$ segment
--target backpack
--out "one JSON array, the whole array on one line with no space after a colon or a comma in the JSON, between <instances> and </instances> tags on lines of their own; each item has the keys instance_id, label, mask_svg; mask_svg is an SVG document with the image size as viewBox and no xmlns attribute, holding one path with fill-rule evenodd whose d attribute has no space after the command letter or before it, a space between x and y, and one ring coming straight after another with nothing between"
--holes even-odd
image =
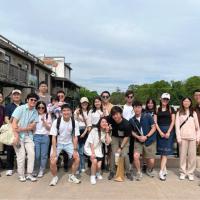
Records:
<instances>
[{"instance_id":1,"label":"backpack","mask_svg":"<svg viewBox=\"0 0 200 200\"><path fill-rule=\"evenodd\" d=\"M58 117L56 126L57 130L57 136L60 134L59 131L61 120L62 117L60 117L62 116ZM72 125L72 133L71 133L73 137L75 134L75 121L74 117L71 117Z\"/></svg>"}]
</instances>

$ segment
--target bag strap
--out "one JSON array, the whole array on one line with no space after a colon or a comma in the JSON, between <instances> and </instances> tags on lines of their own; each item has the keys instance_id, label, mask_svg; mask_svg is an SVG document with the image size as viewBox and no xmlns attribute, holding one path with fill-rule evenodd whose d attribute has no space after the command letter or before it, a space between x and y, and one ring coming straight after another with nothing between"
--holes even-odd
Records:
<instances>
[{"instance_id":1,"label":"bag strap","mask_svg":"<svg viewBox=\"0 0 200 200\"><path fill-rule=\"evenodd\" d=\"M188 120L190 116L191 115L189 115L184 122L180 125L180 130L183 126Z\"/></svg>"},{"instance_id":2,"label":"bag strap","mask_svg":"<svg viewBox=\"0 0 200 200\"><path fill-rule=\"evenodd\" d=\"M75 121L74 116L71 117L72 125L72 134L74 137L75 133Z\"/></svg>"},{"instance_id":3,"label":"bag strap","mask_svg":"<svg viewBox=\"0 0 200 200\"><path fill-rule=\"evenodd\" d=\"M141 132L141 131L137 125L134 118L131 120L134 124L133 123L134 127L138 130L136 131L141 135L139 136L143 136L143 134Z\"/></svg>"},{"instance_id":4,"label":"bag strap","mask_svg":"<svg viewBox=\"0 0 200 200\"><path fill-rule=\"evenodd\" d=\"M56 126L57 130L57 137L59 134L59 130L61 121L61 117L58 117Z\"/></svg>"}]
</instances>

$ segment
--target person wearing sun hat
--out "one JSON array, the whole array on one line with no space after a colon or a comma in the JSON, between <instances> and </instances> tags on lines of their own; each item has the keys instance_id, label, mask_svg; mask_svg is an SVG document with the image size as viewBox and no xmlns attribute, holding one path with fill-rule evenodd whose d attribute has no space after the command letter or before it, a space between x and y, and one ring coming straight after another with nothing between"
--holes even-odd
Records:
<instances>
[{"instance_id":1,"label":"person wearing sun hat","mask_svg":"<svg viewBox=\"0 0 200 200\"><path fill-rule=\"evenodd\" d=\"M80 135L78 138L78 150L80 158L80 164L78 173L85 172L85 161L84 150L84 146L88 136L89 130L88 115L90 107L88 98L86 97L82 97L80 100L80 102L79 107L75 110L74 115L75 119L79 124Z\"/></svg>"},{"instance_id":2,"label":"person wearing sun hat","mask_svg":"<svg viewBox=\"0 0 200 200\"><path fill-rule=\"evenodd\" d=\"M169 155L173 155L173 145L175 137L174 124L175 126L175 112L173 108L174 107L171 107L169 103L171 98L169 93L163 93L161 96L160 101L160 105L155 115L154 119L155 121L158 134L157 135L157 154L161 156L160 172L159 173L160 180L165 181L166 179L167 172L166 168L167 162L167 158Z\"/></svg>"}]
</instances>

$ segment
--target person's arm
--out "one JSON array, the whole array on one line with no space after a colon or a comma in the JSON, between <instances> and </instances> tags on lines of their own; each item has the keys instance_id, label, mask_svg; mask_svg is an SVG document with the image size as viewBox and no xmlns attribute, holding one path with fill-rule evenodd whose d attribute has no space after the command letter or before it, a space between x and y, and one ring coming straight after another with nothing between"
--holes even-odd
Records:
<instances>
[{"instance_id":1,"label":"person's arm","mask_svg":"<svg viewBox=\"0 0 200 200\"><path fill-rule=\"evenodd\" d=\"M180 130L181 132L180 127L180 121L179 112L177 112L175 122L176 135L177 141L180 145L181 141L181 137Z\"/></svg>"},{"instance_id":2,"label":"person's arm","mask_svg":"<svg viewBox=\"0 0 200 200\"><path fill-rule=\"evenodd\" d=\"M166 138L169 138L172 130L173 130L175 123L175 115L173 112L171 115L171 121L170 126L166 134Z\"/></svg>"},{"instance_id":3,"label":"person's arm","mask_svg":"<svg viewBox=\"0 0 200 200\"><path fill-rule=\"evenodd\" d=\"M12 127L14 135L14 140L13 144L15 144L15 145L19 142L19 138L18 125L18 120L15 118L13 118L12 123Z\"/></svg>"},{"instance_id":4,"label":"person's arm","mask_svg":"<svg viewBox=\"0 0 200 200\"><path fill-rule=\"evenodd\" d=\"M124 137L124 138L118 150L117 151L118 153L122 153L121 152L128 142L129 141L129 137Z\"/></svg>"},{"instance_id":5,"label":"person's arm","mask_svg":"<svg viewBox=\"0 0 200 200\"><path fill-rule=\"evenodd\" d=\"M154 118L154 119L156 126L156 128L158 132L162 138L165 136L163 132L161 130L157 122L157 115L155 113Z\"/></svg>"},{"instance_id":6,"label":"person's arm","mask_svg":"<svg viewBox=\"0 0 200 200\"><path fill-rule=\"evenodd\" d=\"M198 117L196 112L194 112L195 128L196 130L196 136L197 144L199 144L200 140L200 128L198 120Z\"/></svg>"},{"instance_id":7,"label":"person's arm","mask_svg":"<svg viewBox=\"0 0 200 200\"><path fill-rule=\"evenodd\" d=\"M43 120L43 124L46 129L46 130L50 131L51 125L52 125L52 121L50 113L48 113L48 117L45 121L43 118L42 122Z\"/></svg>"},{"instance_id":8,"label":"person's arm","mask_svg":"<svg viewBox=\"0 0 200 200\"><path fill-rule=\"evenodd\" d=\"M10 122L8 115L7 117L6 115L4 120L6 124L9 124Z\"/></svg>"}]
</instances>

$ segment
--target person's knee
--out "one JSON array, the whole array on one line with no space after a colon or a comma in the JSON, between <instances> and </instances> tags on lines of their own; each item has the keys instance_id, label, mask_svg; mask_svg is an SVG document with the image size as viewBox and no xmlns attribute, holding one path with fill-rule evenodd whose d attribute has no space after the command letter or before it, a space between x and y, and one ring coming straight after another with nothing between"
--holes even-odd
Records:
<instances>
[{"instance_id":1,"label":"person's knee","mask_svg":"<svg viewBox=\"0 0 200 200\"><path fill-rule=\"evenodd\" d=\"M91 160L92 164L96 166L98 162L97 163L97 159L93 159Z\"/></svg>"},{"instance_id":2,"label":"person's knee","mask_svg":"<svg viewBox=\"0 0 200 200\"><path fill-rule=\"evenodd\" d=\"M134 158L134 160L139 160L140 158L140 154L137 152L135 152L133 156Z\"/></svg>"}]
</instances>

